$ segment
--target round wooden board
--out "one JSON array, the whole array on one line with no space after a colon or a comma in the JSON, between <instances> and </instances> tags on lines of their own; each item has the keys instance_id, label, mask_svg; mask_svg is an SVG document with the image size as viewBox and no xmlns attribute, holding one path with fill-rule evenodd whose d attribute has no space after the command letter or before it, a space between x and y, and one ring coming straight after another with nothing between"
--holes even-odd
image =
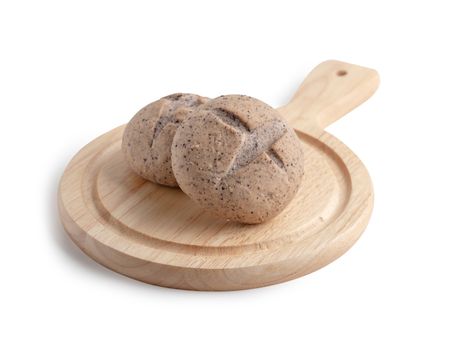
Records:
<instances>
[{"instance_id":1,"label":"round wooden board","mask_svg":"<svg viewBox=\"0 0 464 350\"><path fill-rule=\"evenodd\" d=\"M309 273L331 262L351 247L361 234L367 224L373 205L373 191L367 171L358 158L344 145L334 137L319 129L308 127L307 133L298 132L305 154L305 176L298 193L289 206L276 218L260 225L245 225L222 220L201 209L179 189L165 187L146 181L135 174L124 161L120 147L124 125L97 138L76 154L64 172L59 188L59 209L65 229L76 244L93 259L113 270L141 281L168 287L199 290L231 290L253 288L283 282Z\"/></svg>"}]
</instances>

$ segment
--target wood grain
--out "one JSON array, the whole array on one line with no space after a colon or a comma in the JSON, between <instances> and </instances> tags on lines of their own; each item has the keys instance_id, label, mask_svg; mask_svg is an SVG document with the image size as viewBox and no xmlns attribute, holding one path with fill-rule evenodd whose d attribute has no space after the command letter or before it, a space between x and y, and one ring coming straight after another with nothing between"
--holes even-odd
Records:
<instances>
[{"instance_id":1,"label":"wood grain","mask_svg":"<svg viewBox=\"0 0 464 350\"><path fill-rule=\"evenodd\" d=\"M246 225L223 221L204 211L178 189L165 187L147 181L134 174L124 160L120 148L123 126L116 128L94 140L77 153L64 172L59 188L59 205L62 222L73 241L87 254L100 263L115 271L145 282L168 287L198 290L231 290L253 288L283 282L309 273L331 262L348 250L361 234L367 224L373 204L373 191L367 171L358 158L344 145L334 137L323 131L323 127L336 120L372 95L378 83L377 73L372 70L336 61L327 61L315 68L301 85L291 102L279 110L298 130L305 151L305 175L301 188L292 203L275 219L259 225Z\"/></svg>"}]
</instances>

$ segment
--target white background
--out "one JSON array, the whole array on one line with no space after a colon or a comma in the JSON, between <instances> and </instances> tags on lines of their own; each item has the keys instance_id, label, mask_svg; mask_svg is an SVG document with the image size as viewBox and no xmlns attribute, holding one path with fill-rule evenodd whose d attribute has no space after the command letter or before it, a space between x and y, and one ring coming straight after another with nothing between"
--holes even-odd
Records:
<instances>
[{"instance_id":1,"label":"white background","mask_svg":"<svg viewBox=\"0 0 464 350\"><path fill-rule=\"evenodd\" d=\"M464 141L464 22L458 1L379 2L369 1L234 2L177 1L167 2L28 1L0 1L0 89L1 231L0 349L90 349L200 348L205 349L269 348L360 349L464 349L463 161ZM166 94L179 91L212 96L237 92L257 97L276 107L285 103L308 72L321 61L338 59L378 69L382 84L373 98L328 129L361 157L373 179L376 195L374 212L367 230L357 244L340 259L314 274L283 284L250 291L215 293L178 291L147 285L113 273L90 260L71 243L60 225L56 207L56 194L59 177L73 154L96 136L127 121L142 106Z\"/></svg>"}]
</instances>

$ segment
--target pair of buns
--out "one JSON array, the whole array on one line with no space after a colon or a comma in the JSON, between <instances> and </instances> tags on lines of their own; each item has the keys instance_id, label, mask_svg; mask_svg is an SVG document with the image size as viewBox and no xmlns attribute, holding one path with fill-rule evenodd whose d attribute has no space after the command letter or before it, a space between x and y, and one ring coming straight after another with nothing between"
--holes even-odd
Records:
<instances>
[{"instance_id":1,"label":"pair of buns","mask_svg":"<svg viewBox=\"0 0 464 350\"><path fill-rule=\"evenodd\" d=\"M244 95L229 95L211 99L191 94L172 94L148 105L138 112L127 125L123 136L122 150L131 168L141 176L151 181L168 186L178 186L198 204L224 218L244 223L261 223L275 216L285 208L297 191L303 175L303 156L301 146L295 132L281 117L277 111L259 100Z\"/></svg>"}]
</instances>

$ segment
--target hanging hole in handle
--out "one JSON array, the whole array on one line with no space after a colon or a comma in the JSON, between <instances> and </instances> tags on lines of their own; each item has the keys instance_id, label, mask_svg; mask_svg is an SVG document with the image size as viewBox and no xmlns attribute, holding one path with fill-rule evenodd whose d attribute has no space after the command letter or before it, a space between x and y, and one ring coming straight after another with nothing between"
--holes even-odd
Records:
<instances>
[{"instance_id":1,"label":"hanging hole in handle","mask_svg":"<svg viewBox=\"0 0 464 350\"><path fill-rule=\"evenodd\" d=\"M341 77L346 75L349 73L345 70L340 70L336 72L337 76Z\"/></svg>"}]
</instances>

